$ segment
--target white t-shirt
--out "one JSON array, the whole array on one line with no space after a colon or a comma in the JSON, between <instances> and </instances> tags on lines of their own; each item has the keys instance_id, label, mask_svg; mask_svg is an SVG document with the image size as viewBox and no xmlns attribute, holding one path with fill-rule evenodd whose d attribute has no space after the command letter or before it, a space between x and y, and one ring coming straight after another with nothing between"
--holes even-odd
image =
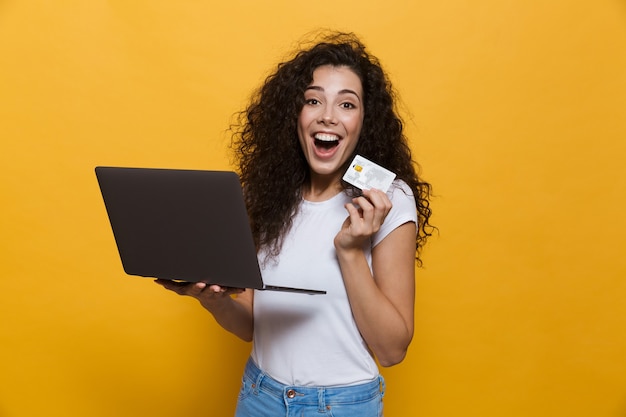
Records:
<instances>
[{"instance_id":1,"label":"white t-shirt","mask_svg":"<svg viewBox=\"0 0 626 417\"><path fill-rule=\"evenodd\" d=\"M280 255L277 259L264 262L264 253L258 254L265 284L326 290L326 295L315 295L269 291L254 291L254 333L252 358L261 369L275 379L287 385L314 386L327 386L350 385L371 381L379 372L376 364L354 321L336 256L333 240L349 214L344 206L352 199L343 192L326 201L320 202L302 201L294 218L293 226L286 236ZM366 256L371 270L371 249L392 231L404 223L417 221L416 207L412 192L404 182L396 181L388 193L393 205L379 232L372 237L371 244L366 250Z\"/></svg>"}]
</instances>

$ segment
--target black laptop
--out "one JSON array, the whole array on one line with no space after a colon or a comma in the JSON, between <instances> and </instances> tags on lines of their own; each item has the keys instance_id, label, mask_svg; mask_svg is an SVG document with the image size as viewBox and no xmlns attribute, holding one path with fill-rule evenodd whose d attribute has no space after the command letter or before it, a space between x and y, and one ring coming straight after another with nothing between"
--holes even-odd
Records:
<instances>
[{"instance_id":1,"label":"black laptop","mask_svg":"<svg viewBox=\"0 0 626 417\"><path fill-rule=\"evenodd\" d=\"M129 275L190 282L202 281L227 287L296 292L311 294L325 294L327 291L266 285L262 279L239 178L235 172L194 170L114 167L99 166L95 170L124 270Z\"/></svg>"}]
</instances>

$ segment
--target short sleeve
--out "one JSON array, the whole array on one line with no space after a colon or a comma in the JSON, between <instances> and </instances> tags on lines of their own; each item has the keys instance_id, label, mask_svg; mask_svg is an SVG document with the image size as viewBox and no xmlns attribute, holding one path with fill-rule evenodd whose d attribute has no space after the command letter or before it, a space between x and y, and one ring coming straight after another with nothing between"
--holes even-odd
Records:
<instances>
[{"instance_id":1,"label":"short sleeve","mask_svg":"<svg viewBox=\"0 0 626 417\"><path fill-rule=\"evenodd\" d=\"M396 228L408 222L413 222L417 224L417 212L415 199L411 188L403 180L395 180L387 193L392 203L392 208L385 219L379 231L372 237L372 248L379 243Z\"/></svg>"}]
</instances>

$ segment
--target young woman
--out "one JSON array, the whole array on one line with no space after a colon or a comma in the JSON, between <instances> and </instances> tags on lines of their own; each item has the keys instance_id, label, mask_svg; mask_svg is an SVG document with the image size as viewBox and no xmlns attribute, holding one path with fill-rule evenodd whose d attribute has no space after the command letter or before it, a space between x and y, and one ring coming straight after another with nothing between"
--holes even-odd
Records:
<instances>
[{"instance_id":1,"label":"young woman","mask_svg":"<svg viewBox=\"0 0 626 417\"><path fill-rule=\"evenodd\" d=\"M395 105L393 89L379 63L353 34L333 33L297 53L292 59L279 65L274 73L268 77L234 127L233 141L264 281L273 285L325 289L326 295L232 289L201 283L184 285L162 280L156 282L179 294L195 297L226 330L254 344L244 374L237 407L236 417L287 416L381 416L384 384L376 363L388 367L403 361L413 334L415 263L430 232L429 184L418 177ZM397 176L389 191L355 189L341 180L344 173L357 153L394 172Z\"/></svg>"}]
</instances>

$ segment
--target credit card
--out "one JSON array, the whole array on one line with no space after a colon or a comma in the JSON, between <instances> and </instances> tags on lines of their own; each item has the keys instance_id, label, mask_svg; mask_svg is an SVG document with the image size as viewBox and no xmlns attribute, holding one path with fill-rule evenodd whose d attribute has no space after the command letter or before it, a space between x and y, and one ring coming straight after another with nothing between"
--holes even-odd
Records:
<instances>
[{"instance_id":1,"label":"credit card","mask_svg":"<svg viewBox=\"0 0 626 417\"><path fill-rule=\"evenodd\" d=\"M343 177L343 180L356 187L362 190L376 188L386 193L397 175L394 173L359 155L357 155L352 162Z\"/></svg>"}]
</instances>

